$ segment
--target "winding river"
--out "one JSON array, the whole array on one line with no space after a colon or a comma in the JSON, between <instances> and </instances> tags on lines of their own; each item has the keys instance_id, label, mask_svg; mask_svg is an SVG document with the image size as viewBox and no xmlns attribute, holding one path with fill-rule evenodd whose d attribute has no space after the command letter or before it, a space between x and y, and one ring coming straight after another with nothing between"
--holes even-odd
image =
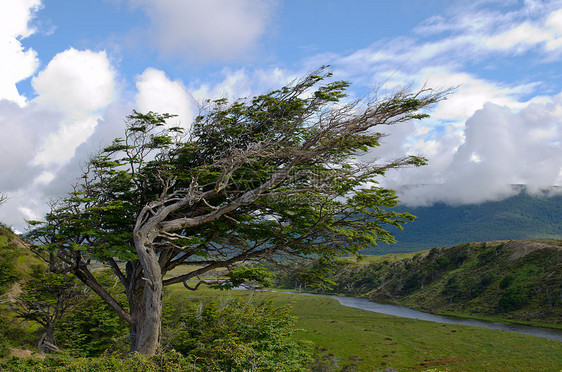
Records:
<instances>
[{"instance_id":1,"label":"winding river","mask_svg":"<svg viewBox=\"0 0 562 372\"><path fill-rule=\"evenodd\" d=\"M474 326L507 331L520 333L544 338L553 340L562 341L562 329L557 329L522 325L506 323L492 322L432 314L415 310L402 306L377 303L364 298L335 296L336 295L322 295L306 293L292 292L282 292L286 293L329 297L337 300L341 305L379 313L401 317L442 323Z\"/></svg>"}]
</instances>

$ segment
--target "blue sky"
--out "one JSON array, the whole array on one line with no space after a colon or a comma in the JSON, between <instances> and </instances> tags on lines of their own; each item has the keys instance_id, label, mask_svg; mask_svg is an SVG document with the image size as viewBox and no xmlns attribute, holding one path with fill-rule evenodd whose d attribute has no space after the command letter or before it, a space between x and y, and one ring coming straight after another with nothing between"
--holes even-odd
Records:
<instances>
[{"instance_id":1,"label":"blue sky","mask_svg":"<svg viewBox=\"0 0 562 372\"><path fill-rule=\"evenodd\" d=\"M331 65L337 78L351 81L351 95L361 96L377 88L386 93L405 85L439 87L458 86L455 94L434 108L431 119L384 129L389 135L379 150L364 157L365 162L408 154L423 154L431 160L427 167L393 171L379 183L399 190L402 201L410 205L422 205L440 201L457 204L496 200L512 195L510 184L525 183L532 192L562 182L562 1L440 1L230 0L2 0L0 48L3 58L0 80L0 127L4 136L0 148L0 191L11 197L0 209L0 220L21 229L25 219L41 218L48 200L67 191L80 172L80 167L96 149L122 133L124 117L133 109L178 113L180 125L188 126L200 100L207 98L248 96L279 87L325 63Z\"/></svg>"}]
</instances>

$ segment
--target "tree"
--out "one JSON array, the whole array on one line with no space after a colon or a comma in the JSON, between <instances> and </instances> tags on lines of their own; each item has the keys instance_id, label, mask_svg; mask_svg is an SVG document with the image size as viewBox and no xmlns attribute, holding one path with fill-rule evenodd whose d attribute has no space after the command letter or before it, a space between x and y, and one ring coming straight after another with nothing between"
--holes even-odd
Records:
<instances>
[{"instance_id":1,"label":"tree","mask_svg":"<svg viewBox=\"0 0 562 372\"><path fill-rule=\"evenodd\" d=\"M323 264L306 279L320 279L324 266L341 254L355 254L363 247L394 240L385 228L390 225L399 227L414 216L389 210L398 203L394 191L373 185L388 169L425 164L425 158L408 156L382 164L362 162L359 156L378 146L383 135L375 127L428 117L420 111L445 98L447 91L401 89L383 98L375 94L364 100L344 101L348 82L336 81L321 84L332 75L322 68L289 85L263 95L230 103L223 99L207 102L188 130L165 124L172 115L135 112L128 117L124 138L117 139L88 163L81 180L72 193L53 206L44 223L34 222L30 236L43 244L41 248L52 269L59 272L72 272L109 304L130 326L131 350L152 355L158 349L161 331L162 291L164 286L182 282L187 289L196 289L202 284L228 285L262 275L250 266L240 269L240 265L264 260L279 265L296 261L315 260ZM128 310L115 300L90 273L91 259L102 262L112 269L123 285L128 299ZM164 276L179 266L190 268L170 277ZM199 278L215 272L213 280Z\"/></svg>"},{"instance_id":2,"label":"tree","mask_svg":"<svg viewBox=\"0 0 562 372\"><path fill-rule=\"evenodd\" d=\"M45 331L37 345L43 352L52 352L58 350L55 340L54 333L56 324L63 316L66 311L75 301L78 295L78 290L75 278L45 271L45 268L34 264L31 268L30 279L24 283L22 292L18 297L14 305L14 309L20 318L38 323L43 327Z\"/></svg>"},{"instance_id":3,"label":"tree","mask_svg":"<svg viewBox=\"0 0 562 372\"><path fill-rule=\"evenodd\" d=\"M58 347L76 356L98 357L105 353L116 354L126 352L128 342L125 336L128 332L126 323L98 296L86 287L81 286L81 294L56 325L55 334ZM96 279L121 303L124 296L121 286L117 283L114 276L108 271L96 271Z\"/></svg>"},{"instance_id":4,"label":"tree","mask_svg":"<svg viewBox=\"0 0 562 372\"><path fill-rule=\"evenodd\" d=\"M6 195L2 193L0 193L0 205L4 203L8 198L7 195Z\"/></svg>"}]
</instances>

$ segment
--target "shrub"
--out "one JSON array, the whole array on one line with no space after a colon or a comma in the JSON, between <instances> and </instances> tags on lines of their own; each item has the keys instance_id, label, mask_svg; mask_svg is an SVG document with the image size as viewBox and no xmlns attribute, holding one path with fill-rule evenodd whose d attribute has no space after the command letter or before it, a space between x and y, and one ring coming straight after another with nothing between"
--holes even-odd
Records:
<instances>
[{"instance_id":1,"label":"shrub","mask_svg":"<svg viewBox=\"0 0 562 372\"><path fill-rule=\"evenodd\" d=\"M116 356L104 356L97 358L73 358L66 355L60 355L50 356L43 360L35 358L19 358L13 357L3 362L0 362L0 370L4 372L19 372L38 371L61 372L99 372L122 371L163 372L182 371L200 371L192 362L190 359L184 357L178 353L172 352L153 356L142 355L135 353L125 358Z\"/></svg>"},{"instance_id":2,"label":"shrub","mask_svg":"<svg viewBox=\"0 0 562 372\"><path fill-rule=\"evenodd\" d=\"M232 299L221 304L210 302L192 305L178 313L166 314L167 326L164 332L164 342L185 356L192 358L195 364L204 370L261 370L292 371L302 369L310 360L309 348L305 344L294 341L291 337L294 318L289 315L290 307L274 308L270 302L263 302L256 305L239 299Z\"/></svg>"},{"instance_id":3,"label":"shrub","mask_svg":"<svg viewBox=\"0 0 562 372\"><path fill-rule=\"evenodd\" d=\"M528 295L529 289L520 285L514 285L516 286L509 287L500 298L498 303L501 310L514 310L520 308L527 303L528 299Z\"/></svg>"},{"instance_id":4,"label":"shrub","mask_svg":"<svg viewBox=\"0 0 562 372\"><path fill-rule=\"evenodd\" d=\"M98 296L90 291L83 289L83 294L75 304L67 310L64 317L59 321L55 331L58 346L70 352L76 356L95 357L107 352L116 353L128 352L129 348L127 335L129 331L128 325ZM107 284L105 288L110 288L113 278L106 272L97 273L98 280ZM121 286L114 286L112 290L113 296L123 302L125 301Z\"/></svg>"},{"instance_id":5,"label":"shrub","mask_svg":"<svg viewBox=\"0 0 562 372\"><path fill-rule=\"evenodd\" d=\"M9 355L10 350L8 340L5 339L4 336L0 335L0 358L3 358Z\"/></svg>"},{"instance_id":6,"label":"shrub","mask_svg":"<svg viewBox=\"0 0 562 372\"><path fill-rule=\"evenodd\" d=\"M504 277L501 281L499 285L499 286L501 289L505 289L509 287L513 282L514 281L514 277L512 274L508 274L504 276Z\"/></svg>"}]
</instances>

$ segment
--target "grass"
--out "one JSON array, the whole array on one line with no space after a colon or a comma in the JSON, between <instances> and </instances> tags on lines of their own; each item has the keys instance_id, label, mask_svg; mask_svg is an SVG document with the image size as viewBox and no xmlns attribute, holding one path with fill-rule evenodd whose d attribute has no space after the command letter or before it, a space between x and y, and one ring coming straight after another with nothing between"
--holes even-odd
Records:
<instances>
[{"instance_id":1,"label":"grass","mask_svg":"<svg viewBox=\"0 0 562 372\"><path fill-rule=\"evenodd\" d=\"M293 314L298 317L296 337L312 341L322 353L333 356L338 362L340 368L346 365L357 365L361 371L372 371L390 367L400 370L424 371L430 369L441 371L523 371L531 370L544 371L559 371L562 367L561 342L509 332L467 326L443 324L395 317L342 306L335 300L324 297L296 295L283 293L204 290L188 293L179 286L171 286L170 291L173 296L183 296L187 299L198 301L212 297L218 299L226 297L241 296L257 301L264 299L273 299L276 305L293 304Z\"/></svg>"}]
</instances>

